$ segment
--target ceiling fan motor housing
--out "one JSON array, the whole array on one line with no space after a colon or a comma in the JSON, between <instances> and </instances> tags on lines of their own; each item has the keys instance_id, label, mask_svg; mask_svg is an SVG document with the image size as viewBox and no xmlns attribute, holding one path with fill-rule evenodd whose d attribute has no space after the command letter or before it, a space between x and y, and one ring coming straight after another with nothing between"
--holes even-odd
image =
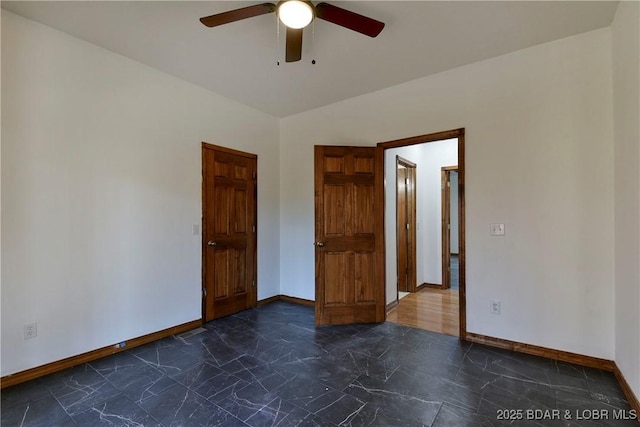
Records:
<instances>
[{"instance_id":1,"label":"ceiling fan motor housing","mask_svg":"<svg viewBox=\"0 0 640 427\"><path fill-rule=\"evenodd\" d=\"M289 28L296 29L300 29L305 27L311 23L315 17L315 7L310 1L300 0L282 0L276 6L278 17L283 24Z\"/></svg>"}]
</instances>

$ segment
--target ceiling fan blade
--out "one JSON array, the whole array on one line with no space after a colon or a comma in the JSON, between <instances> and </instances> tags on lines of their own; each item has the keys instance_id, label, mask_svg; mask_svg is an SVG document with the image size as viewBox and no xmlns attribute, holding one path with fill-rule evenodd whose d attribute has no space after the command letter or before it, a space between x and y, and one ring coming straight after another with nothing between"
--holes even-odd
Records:
<instances>
[{"instance_id":1,"label":"ceiling fan blade","mask_svg":"<svg viewBox=\"0 0 640 427\"><path fill-rule=\"evenodd\" d=\"M271 3L264 3L256 5L250 6L201 18L199 19L206 27L213 27L241 20L257 16L274 12L276 10L276 6Z\"/></svg>"},{"instance_id":2,"label":"ceiling fan blade","mask_svg":"<svg viewBox=\"0 0 640 427\"><path fill-rule=\"evenodd\" d=\"M286 62L295 62L301 60L302 50L302 43L303 29L293 29L287 27L286 34Z\"/></svg>"},{"instance_id":3,"label":"ceiling fan blade","mask_svg":"<svg viewBox=\"0 0 640 427\"><path fill-rule=\"evenodd\" d=\"M381 32L385 25L384 23L364 16L324 2L316 5L315 7L316 17L371 37L375 37Z\"/></svg>"}]
</instances>

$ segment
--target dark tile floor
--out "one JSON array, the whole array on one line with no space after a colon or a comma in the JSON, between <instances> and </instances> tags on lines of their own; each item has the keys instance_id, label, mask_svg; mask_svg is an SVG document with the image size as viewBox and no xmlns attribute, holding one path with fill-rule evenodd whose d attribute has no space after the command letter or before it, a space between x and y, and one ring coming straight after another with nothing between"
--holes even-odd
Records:
<instances>
[{"instance_id":1,"label":"dark tile floor","mask_svg":"<svg viewBox=\"0 0 640 427\"><path fill-rule=\"evenodd\" d=\"M334 426L412 426L573 425L580 426L637 425L634 421L580 420L601 409L612 419L615 410L631 410L612 374L601 371L461 342L456 338L391 323L315 328L312 308L278 302L209 323L206 332L184 339L173 337L1 391L2 426ZM561 420L497 420L504 410L514 410L506 416L527 418L527 410L560 411ZM564 419L568 413L573 420Z\"/></svg>"}]
</instances>

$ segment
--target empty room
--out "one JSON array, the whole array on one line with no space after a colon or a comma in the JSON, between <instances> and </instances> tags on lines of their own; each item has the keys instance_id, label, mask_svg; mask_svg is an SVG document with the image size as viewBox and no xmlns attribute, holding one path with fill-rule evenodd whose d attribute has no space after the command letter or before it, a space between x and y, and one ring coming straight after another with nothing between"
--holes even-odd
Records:
<instances>
[{"instance_id":1,"label":"empty room","mask_svg":"<svg viewBox=\"0 0 640 427\"><path fill-rule=\"evenodd\" d=\"M1 6L0 274L1 284L1 424L5 426L296 426L638 425L640 382L640 1L299 1L265 3L242 1L2 1Z\"/></svg>"}]
</instances>

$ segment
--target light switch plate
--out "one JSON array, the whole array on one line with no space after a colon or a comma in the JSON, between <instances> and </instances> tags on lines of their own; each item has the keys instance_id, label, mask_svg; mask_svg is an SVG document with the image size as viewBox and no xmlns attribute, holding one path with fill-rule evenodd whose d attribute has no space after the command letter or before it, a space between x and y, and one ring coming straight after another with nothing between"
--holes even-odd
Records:
<instances>
[{"instance_id":1,"label":"light switch plate","mask_svg":"<svg viewBox=\"0 0 640 427\"><path fill-rule=\"evenodd\" d=\"M504 236L505 234L505 225L503 224L499 224L495 223L497 224L491 224L490 227L490 235L493 236Z\"/></svg>"},{"instance_id":2,"label":"light switch plate","mask_svg":"<svg viewBox=\"0 0 640 427\"><path fill-rule=\"evenodd\" d=\"M498 300L491 300L490 303L490 313L493 314L500 315L501 313L501 302Z\"/></svg>"}]
</instances>

